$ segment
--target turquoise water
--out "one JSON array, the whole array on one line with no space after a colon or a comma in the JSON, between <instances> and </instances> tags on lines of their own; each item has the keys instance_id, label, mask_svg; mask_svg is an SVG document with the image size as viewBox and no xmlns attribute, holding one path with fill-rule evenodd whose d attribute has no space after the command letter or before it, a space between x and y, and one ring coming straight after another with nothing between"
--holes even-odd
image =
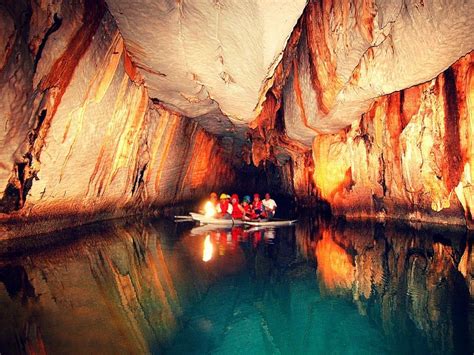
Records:
<instances>
[{"instance_id":1,"label":"turquoise water","mask_svg":"<svg viewBox=\"0 0 474 355\"><path fill-rule=\"evenodd\" d=\"M472 302L469 293L472 244L464 231L401 225L365 223L351 224L306 216L296 226L274 229L242 228L218 229L162 220L124 220L98 224L54 234L39 239L0 243L0 353L132 353L211 354L472 354Z\"/></svg>"}]
</instances>

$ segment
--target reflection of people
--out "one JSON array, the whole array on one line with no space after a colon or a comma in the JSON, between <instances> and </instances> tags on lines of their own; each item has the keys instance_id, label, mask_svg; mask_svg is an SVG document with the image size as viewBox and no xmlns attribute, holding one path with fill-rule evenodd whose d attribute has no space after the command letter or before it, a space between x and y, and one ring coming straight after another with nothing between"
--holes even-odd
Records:
<instances>
[{"instance_id":1,"label":"reflection of people","mask_svg":"<svg viewBox=\"0 0 474 355\"><path fill-rule=\"evenodd\" d=\"M263 205L266 213L269 218L273 218L275 214L277 206L276 202L272 199L269 193L267 193L265 194L265 198L262 202Z\"/></svg>"},{"instance_id":2,"label":"reflection of people","mask_svg":"<svg viewBox=\"0 0 474 355\"><path fill-rule=\"evenodd\" d=\"M271 228L265 230L265 238L267 243L272 244L274 242L275 236L275 229Z\"/></svg>"},{"instance_id":3,"label":"reflection of people","mask_svg":"<svg viewBox=\"0 0 474 355\"><path fill-rule=\"evenodd\" d=\"M218 218L227 219L232 219L232 215L233 209L232 205L229 200L230 196L224 193L223 192L220 196L220 201L217 206L216 209L218 213Z\"/></svg>"}]
</instances>

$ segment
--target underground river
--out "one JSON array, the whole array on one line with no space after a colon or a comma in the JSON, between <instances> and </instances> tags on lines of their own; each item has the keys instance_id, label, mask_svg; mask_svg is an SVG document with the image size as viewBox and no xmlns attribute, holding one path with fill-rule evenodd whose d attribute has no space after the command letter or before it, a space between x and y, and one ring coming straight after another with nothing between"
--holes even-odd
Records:
<instances>
[{"instance_id":1,"label":"underground river","mask_svg":"<svg viewBox=\"0 0 474 355\"><path fill-rule=\"evenodd\" d=\"M64 231L43 237L45 248L36 238L32 244L26 239L0 244L0 353L114 353L225 354L239 353L256 354L321 354L330 349L332 354L390 354L415 353L472 354L473 305L469 293L472 244L463 230L416 227L396 224L350 223L311 216L301 218L296 226L274 229L249 228L217 229L161 219L148 220L140 219L117 220Z\"/></svg>"}]
</instances>

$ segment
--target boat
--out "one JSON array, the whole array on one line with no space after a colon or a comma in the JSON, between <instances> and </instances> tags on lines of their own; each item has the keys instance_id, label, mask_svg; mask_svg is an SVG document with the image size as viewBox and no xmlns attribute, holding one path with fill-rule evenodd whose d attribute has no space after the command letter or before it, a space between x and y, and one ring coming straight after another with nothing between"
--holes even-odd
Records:
<instances>
[{"instance_id":1,"label":"boat","mask_svg":"<svg viewBox=\"0 0 474 355\"><path fill-rule=\"evenodd\" d=\"M197 221L203 224L211 224L225 226L243 225L244 221L243 220L231 219L222 219L211 217L206 216L202 214L196 213L191 212L190 214L193 220Z\"/></svg>"},{"instance_id":2,"label":"boat","mask_svg":"<svg viewBox=\"0 0 474 355\"><path fill-rule=\"evenodd\" d=\"M251 221L245 221L244 223L251 226L263 226L261 227L270 226L286 226L294 224L298 220L277 220L271 219L273 220L265 220L257 221L259 220Z\"/></svg>"},{"instance_id":3,"label":"boat","mask_svg":"<svg viewBox=\"0 0 474 355\"><path fill-rule=\"evenodd\" d=\"M196 213L191 212L190 214L193 220L198 221L202 224L210 224L223 226L227 226L244 225L242 224L253 226L285 226L294 224L298 220L274 220L276 219L269 220L265 219L259 220L249 220L227 219L222 219L211 217L206 216L202 214Z\"/></svg>"}]
</instances>

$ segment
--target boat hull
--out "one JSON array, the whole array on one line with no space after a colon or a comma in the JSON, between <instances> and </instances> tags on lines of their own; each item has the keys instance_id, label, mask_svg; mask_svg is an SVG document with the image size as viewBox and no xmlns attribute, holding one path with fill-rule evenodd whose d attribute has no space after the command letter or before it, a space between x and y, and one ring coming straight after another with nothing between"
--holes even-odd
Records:
<instances>
[{"instance_id":1,"label":"boat hull","mask_svg":"<svg viewBox=\"0 0 474 355\"><path fill-rule=\"evenodd\" d=\"M198 221L201 223L205 224L209 224L225 226L243 225L245 221L233 219L221 219L210 217L200 214L191 212L190 214L193 220Z\"/></svg>"},{"instance_id":2,"label":"boat hull","mask_svg":"<svg viewBox=\"0 0 474 355\"><path fill-rule=\"evenodd\" d=\"M298 220L271 220L251 221L247 221L235 219L221 219L210 217L197 213L190 212L190 214L193 220L197 221L203 224L208 224L224 226L229 226L242 225L244 224L252 226L285 226L294 224Z\"/></svg>"},{"instance_id":3,"label":"boat hull","mask_svg":"<svg viewBox=\"0 0 474 355\"><path fill-rule=\"evenodd\" d=\"M286 226L294 224L297 220L287 220L275 221L269 220L271 221L245 221L245 224L252 226L263 226L261 227L268 226Z\"/></svg>"}]
</instances>

